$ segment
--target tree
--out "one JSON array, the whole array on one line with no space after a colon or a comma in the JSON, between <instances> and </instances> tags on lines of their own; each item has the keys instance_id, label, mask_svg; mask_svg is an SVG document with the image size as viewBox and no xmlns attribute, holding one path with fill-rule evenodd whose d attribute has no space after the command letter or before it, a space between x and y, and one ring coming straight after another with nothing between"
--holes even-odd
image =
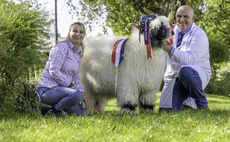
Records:
<instances>
[{"instance_id":1,"label":"tree","mask_svg":"<svg viewBox=\"0 0 230 142\"><path fill-rule=\"evenodd\" d=\"M81 14L86 17L87 17L91 20L103 14L103 13L107 13L107 17L106 22L107 22L107 26L113 29L113 32L117 35L129 35L132 27L127 24L132 23L136 23L141 20L140 19L142 16L155 13L155 14L162 15L166 16L170 18L171 23L175 23L175 17L176 9L180 6L185 4L192 5L190 6L194 8L195 13L197 16L196 20L199 21L202 19L202 12L204 3L203 0L196 0L195 2L192 0L141 0L143 1L137 0L80 0L80 2L83 7ZM68 5L72 8L71 11L72 11L76 10L75 6L72 4L72 0L68 0Z\"/></svg>"},{"instance_id":2,"label":"tree","mask_svg":"<svg viewBox=\"0 0 230 142\"><path fill-rule=\"evenodd\" d=\"M201 27L205 30L209 38L210 52L210 56L212 71L212 77L210 82L206 90L207 92L212 93L225 95L229 95L230 93L229 86L230 74L229 70L230 70L229 66L230 62L229 60L230 58L229 54L230 44L230 34L229 36L230 30L230 23L229 19L230 13L230 1L228 0L206 0L206 9L204 13L203 19L205 19L201 22L200 23Z\"/></svg>"},{"instance_id":3,"label":"tree","mask_svg":"<svg viewBox=\"0 0 230 142\"><path fill-rule=\"evenodd\" d=\"M48 13L40 9L39 4L32 7L30 2L21 2L19 5L11 1L4 0L0 0L0 36L1 34L0 43L0 67L1 65L0 74L0 103L1 107L6 105L14 98L20 93L21 83L29 78L29 76L33 76L34 71L41 67L41 54L39 51L42 47L46 47L47 43L46 41L49 37L49 32L48 28L52 21L48 20L49 18Z\"/></svg>"},{"instance_id":4,"label":"tree","mask_svg":"<svg viewBox=\"0 0 230 142\"><path fill-rule=\"evenodd\" d=\"M228 45L230 45L230 37L229 33L230 29L229 23L230 25L229 17L230 19L230 1L228 0L206 0L207 4L206 5L206 9L203 22L203 25L202 25L209 34L213 36L214 35L218 34L224 38Z\"/></svg>"}]
</instances>

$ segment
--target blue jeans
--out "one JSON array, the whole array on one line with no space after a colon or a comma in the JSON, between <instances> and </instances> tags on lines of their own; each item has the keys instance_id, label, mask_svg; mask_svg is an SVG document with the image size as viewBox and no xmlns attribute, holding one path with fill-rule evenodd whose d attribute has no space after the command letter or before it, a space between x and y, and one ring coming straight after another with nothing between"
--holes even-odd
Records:
<instances>
[{"instance_id":1,"label":"blue jeans","mask_svg":"<svg viewBox=\"0 0 230 142\"><path fill-rule=\"evenodd\" d=\"M51 88L41 87L37 89L37 92L40 98L41 102L42 103L53 106L56 110L63 110L67 112L69 114L83 115L85 114L85 110L83 108L80 103L82 98L82 92L76 89L67 87L57 87Z\"/></svg>"},{"instance_id":2,"label":"blue jeans","mask_svg":"<svg viewBox=\"0 0 230 142\"><path fill-rule=\"evenodd\" d=\"M194 98L198 108L200 109L205 107L208 106L208 102L204 91L202 87L202 82L197 71L190 67L185 67L181 69L179 74L179 78L176 79L176 82L174 86L172 104L173 108L171 109L176 110L183 110L185 106L184 107L183 103L188 97L190 97Z\"/></svg>"}]
</instances>

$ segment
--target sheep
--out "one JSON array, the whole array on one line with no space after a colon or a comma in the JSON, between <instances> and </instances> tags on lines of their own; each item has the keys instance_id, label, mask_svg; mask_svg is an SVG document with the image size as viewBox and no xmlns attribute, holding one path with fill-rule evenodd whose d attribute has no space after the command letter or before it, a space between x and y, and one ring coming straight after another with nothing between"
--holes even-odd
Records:
<instances>
[{"instance_id":1,"label":"sheep","mask_svg":"<svg viewBox=\"0 0 230 142\"><path fill-rule=\"evenodd\" d=\"M159 91L165 69L167 54L162 48L162 40L169 38L169 20L164 16L158 16L154 15L152 16L144 17L141 22L149 20L149 32L151 44L152 56L148 58L147 54L144 35L144 29L140 27L141 31L134 27L124 47L123 61L117 67L118 72L117 83L115 86L116 74L116 68L111 60L111 55L113 50L113 46L116 41L126 37L112 36L103 36L86 39L83 44L85 48L84 55L81 66L80 77L82 83L85 90L88 101L88 113L105 113L105 107L110 99L117 97L117 104L120 108L120 114L136 114L136 108L138 105L140 113L154 113L154 110L156 98L156 92Z\"/></svg>"}]
</instances>

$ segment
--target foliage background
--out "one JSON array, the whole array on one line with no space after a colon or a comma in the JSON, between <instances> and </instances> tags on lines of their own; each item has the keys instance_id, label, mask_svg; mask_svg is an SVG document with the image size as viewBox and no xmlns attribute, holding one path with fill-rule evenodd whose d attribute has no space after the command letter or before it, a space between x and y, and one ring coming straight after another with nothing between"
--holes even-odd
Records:
<instances>
[{"instance_id":1,"label":"foliage background","mask_svg":"<svg viewBox=\"0 0 230 142\"><path fill-rule=\"evenodd\" d=\"M210 51L210 58L212 70L212 76L210 82L205 91L209 93L217 94L221 95L230 96L230 88L229 84L230 76L230 67L229 69L230 59L229 53L230 51L230 25L229 27L230 21L230 1L228 0L206 0L206 6L205 12L204 12L202 21L199 22L201 27L207 34L209 39Z\"/></svg>"},{"instance_id":2,"label":"foliage background","mask_svg":"<svg viewBox=\"0 0 230 142\"><path fill-rule=\"evenodd\" d=\"M52 21L53 20L49 20L49 15L37 5L31 6L34 3L30 2L22 2L17 4L12 1L0 0L0 37L0 85L0 110L13 105L13 101L17 98L18 95L24 93L22 82L24 82L35 76L35 71L42 67L41 62L42 57L39 51L49 44L46 42L49 37L49 32L48 28Z\"/></svg>"}]
</instances>

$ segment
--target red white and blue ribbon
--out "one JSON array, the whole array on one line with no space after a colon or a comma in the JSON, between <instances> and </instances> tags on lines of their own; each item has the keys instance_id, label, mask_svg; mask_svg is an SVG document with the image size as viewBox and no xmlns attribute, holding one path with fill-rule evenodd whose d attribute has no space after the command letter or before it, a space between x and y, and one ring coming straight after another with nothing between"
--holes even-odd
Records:
<instances>
[{"instance_id":1,"label":"red white and blue ribbon","mask_svg":"<svg viewBox=\"0 0 230 142\"><path fill-rule=\"evenodd\" d=\"M116 68L117 68L119 64L123 61L124 52L125 44L127 41L127 39L122 39L120 40L119 40L114 44L112 54L112 61Z\"/></svg>"},{"instance_id":2,"label":"red white and blue ribbon","mask_svg":"<svg viewBox=\"0 0 230 142\"><path fill-rule=\"evenodd\" d=\"M112 59L112 63L115 65L116 69L115 85L115 97L116 95L117 85L118 71L118 67L119 65L123 60L125 45L128 39L122 39L120 40L119 40L114 44L112 53L111 57ZM113 109L114 111L115 104L115 100L114 103Z\"/></svg>"},{"instance_id":3,"label":"red white and blue ribbon","mask_svg":"<svg viewBox=\"0 0 230 142\"><path fill-rule=\"evenodd\" d=\"M147 50L147 59L151 58L152 60L152 55L151 44L149 30L149 25L148 21L145 21L144 30L144 35L145 43Z\"/></svg>"},{"instance_id":4,"label":"red white and blue ribbon","mask_svg":"<svg viewBox=\"0 0 230 142\"><path fill-rule=\"evenodd\" d=\"M147 50L147 59L151 58L152 60L152 56L151 43L149 29L149 25L150 21L154 20L156 17L155 15L146 15L146 16L142 18L142 20L138 22L139 32L139 42L140 40L140 35L141 29L144 29L144 37L145 43Z\"/></svg>"}]
</instances>

